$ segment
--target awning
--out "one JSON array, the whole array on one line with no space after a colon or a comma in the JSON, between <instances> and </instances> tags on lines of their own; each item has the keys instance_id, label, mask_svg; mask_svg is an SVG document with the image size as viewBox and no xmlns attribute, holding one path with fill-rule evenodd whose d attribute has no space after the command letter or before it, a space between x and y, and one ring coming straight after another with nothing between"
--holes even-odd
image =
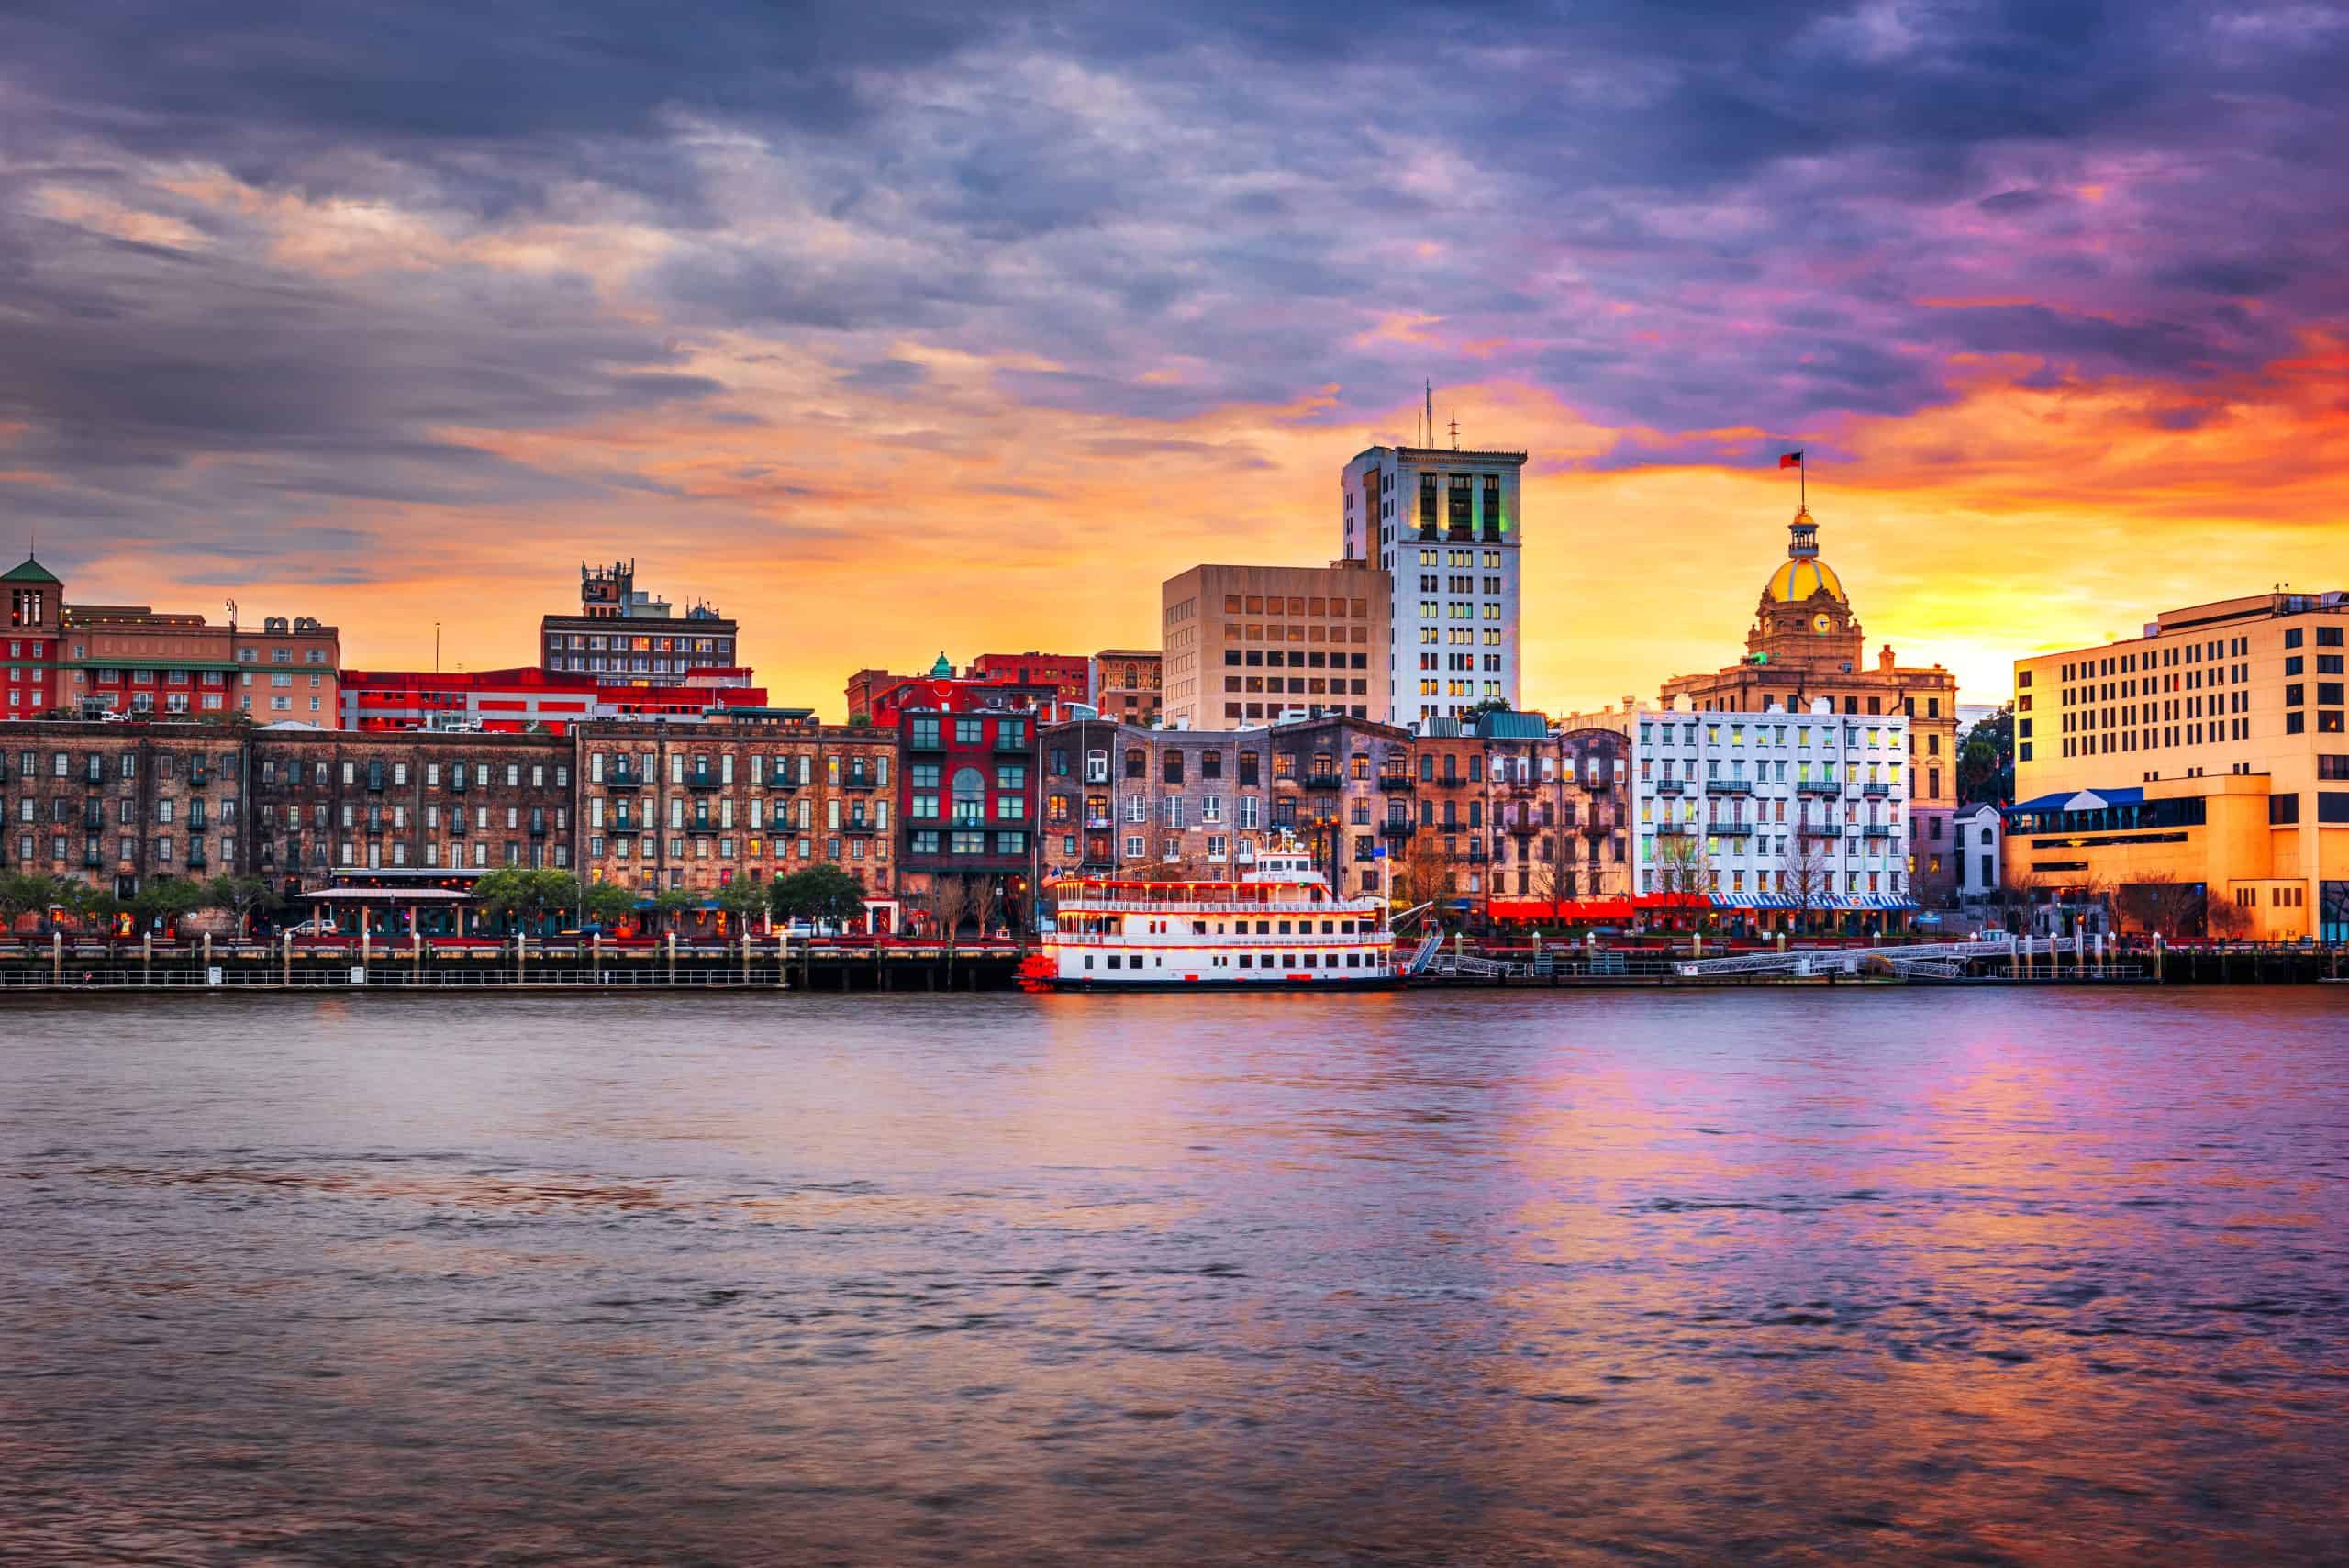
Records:
<instances>
[{"instance_id":1,"label":"awning","mask_svg":"<svg viewBox=\"0 0 2349 1568\"><path fill-rule=\"evenodd\" d=\"M299 895L303 898L315 901L379 903L407 905L429 903L461 903L470 901L472 895L467 891L436 888L347 888L317 889Z\"/></svg>"},{"instance_id":2,"label":"awning","mask_svg":"<svg viewBox=\"0 0 2349 1568\"><path fill-rule=\"evenodd\" d=\"M2009 813L2065 811L2088 811L2141 805L2145 797L2142 787L2117 787L2047 794L2008 807Z\"/></svg>"}]
</instances>

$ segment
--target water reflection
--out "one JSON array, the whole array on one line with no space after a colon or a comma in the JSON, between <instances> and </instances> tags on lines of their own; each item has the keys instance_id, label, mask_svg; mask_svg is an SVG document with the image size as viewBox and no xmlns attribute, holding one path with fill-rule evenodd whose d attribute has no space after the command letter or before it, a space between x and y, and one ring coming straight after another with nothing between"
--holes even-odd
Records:
<instances>
[{"instance_id":1,"label":"water reflection","mask_svg":"<svg viewBox=\"0 0 2349 1568\"><path fill-rule=\"evenodd\" d=\"M2342 1176L2349 1080L2337 1004L2313 991L2145 995L1757 992L1744 995L594 1000L198 999L17 1008L0 1067L0 1523L30 1560L963 1562L2229 1562L2337 1553L2349 1206Z\"/></svg>"}]
</instances>

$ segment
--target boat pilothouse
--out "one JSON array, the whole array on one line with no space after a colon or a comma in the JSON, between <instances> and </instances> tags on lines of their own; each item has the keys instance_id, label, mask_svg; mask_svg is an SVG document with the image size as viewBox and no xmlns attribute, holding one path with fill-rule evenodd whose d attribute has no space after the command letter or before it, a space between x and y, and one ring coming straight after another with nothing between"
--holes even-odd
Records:
<instances>
[{"instance_id":1,"label":"boat pilothouse","mask_svg":"<svg viewBox=\"0 0 2349 1568\"><path fill-rule=\"evenodd\" d=\"M1386 906L1382 898L1347 899L1336 896L1308 854L1286 844L1265 853L1236 881L1159 881L1107 877L1066 878L1056 884L1055 929L1045 936L1025 975L1044 987L1063 989L1231 986L1384 987L1397 983Z\"/></svg>"}]
</instances>

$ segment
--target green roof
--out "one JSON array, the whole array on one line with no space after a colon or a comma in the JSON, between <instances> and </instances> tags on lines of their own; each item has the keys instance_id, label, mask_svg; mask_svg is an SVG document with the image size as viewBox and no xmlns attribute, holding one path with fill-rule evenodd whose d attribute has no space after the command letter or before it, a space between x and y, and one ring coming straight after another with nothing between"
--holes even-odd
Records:
<instances>
[{"instance_id":1,"label":"green roof","mask_svg":"<svg viewBox=\"0 0 2349 1568\"><path fill-rule=\"evenodd\" d=\"M941 650L930 673L931 677L940 679L952 678L953 674L953 667Z\"/></svg>"},{"instance_id":2,"label":"green roof","mask_svg":"<svg viewBox=\"0 0 2349 1568\"><path fill-rule=\"evenodd\" d=\"M0 581L39 583L60 585L61 580L39 564L36 559L28 555L26 561L0 576Z\"/></svg>"}]
</instances>

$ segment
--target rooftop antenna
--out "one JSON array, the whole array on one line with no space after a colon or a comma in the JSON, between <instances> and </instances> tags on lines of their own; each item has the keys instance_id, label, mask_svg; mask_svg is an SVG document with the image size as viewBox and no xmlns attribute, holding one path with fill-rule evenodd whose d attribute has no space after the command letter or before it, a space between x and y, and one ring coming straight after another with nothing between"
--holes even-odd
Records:
<instances>
[{"instance_id":1,"label":"rooftop antenna","mask_svg":"<svg viewBox=\"0 0 2349 1568\"><path fill-rule=\"evenodd\" d=\"M1432 446L1432 390L1431 380L1425 383L1425 400L1423 412L1422 446Z\"/></svg>"},{"instance_id":2,"label":"rooftop antenna","mask_svg":"<svg viewBox=\"0 0 2349 1568\"><path fill-rule=\"evenodd\" d=\"M1459 423L1456 417L1456 407L1452 412L1449 426L1452 446L1455 451L1459 450Z\"/></svg>"}]
</instances>

